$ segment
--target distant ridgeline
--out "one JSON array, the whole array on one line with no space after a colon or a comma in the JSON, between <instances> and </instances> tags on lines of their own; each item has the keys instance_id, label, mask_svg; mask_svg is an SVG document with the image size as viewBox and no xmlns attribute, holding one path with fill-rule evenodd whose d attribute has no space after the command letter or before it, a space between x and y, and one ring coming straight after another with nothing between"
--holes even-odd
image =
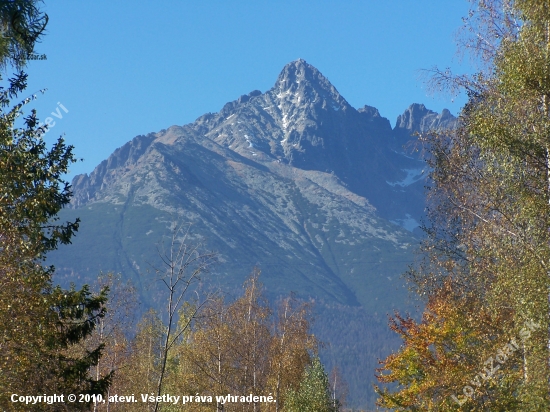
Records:
<instances>
[{"instance_id":1,"label":"distant ridgeline","mask_svg":"<svg viewBox=\"0 0 550 412\"><path fill-rule=\"evenodd\" d=\"M386 326L386 314L412 307L401 275L412 261L420 233L418 226L424 210L425 165L415 152L403 148L416 132L455 127L456 119L445 109L440 115L414 103L397 119L395 127L372 106L354 109L318 70L301 59L285 65L273 88L266 92L254 91L226 104L220 112L204 114L193 123L134 138L97 166L91 174L74 177L72 209L64 210L61 218L82 218L81 228L72 244L51 254L49 262L58 267L58 282L92 283L99 271L120 272L137 286L145 305L159 306L160 287L147 280L147 270L159 263L156 245L175 221L191 223L192 239L219 253L219 263L205 280L232 295L255 266L260 267L267 295L273 300L292 291L302 298L316 300L316 332L320 339L330 344L322 355L328 369L338 363L349 384L351 405L373 405L374 394L371 385L378 358L383 358L397 343Z\"/></svg>"}]
</instances>

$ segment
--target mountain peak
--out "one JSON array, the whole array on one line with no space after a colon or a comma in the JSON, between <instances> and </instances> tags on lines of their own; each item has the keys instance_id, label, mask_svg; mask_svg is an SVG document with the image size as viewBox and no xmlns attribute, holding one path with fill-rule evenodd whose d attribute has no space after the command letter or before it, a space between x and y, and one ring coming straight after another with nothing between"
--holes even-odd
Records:
<instances>
[{"instance_id":1,"label":"mountain peak","mask_svg":"<svg viewBox=\"0 0 550 412\"><path fill-rule=\"evenodd\" d=\"M299 89L303 89L308 86L316 90L322 90L336 101L340 101L342 98L336 89L324 75L316 68L304 60L300 58L285 65L278 77L274 89L275 89L281 92L294 92Z\"/></svg>"},{"instance_id":2,"label":"mountain peak","mask_svg":"<svg viewBox=\"0 0 550 412\"><path fill-rule=\"evenodd\" d=\"M313 81L317 78L321 77L324 78L320 72L313 66L309 64L303 59L300 58L285 65L280 74L277 81L278 83L286 81L306 80Z\"/></svg>"},{"instance_id":3,"label":"mountain peak","mask_svg":"<svg viewBox=\"0 0 550 412\"><path fill-rule=\"evenodd\" d=\"M418 132L423 133L429 130L452 129L456 127L456 119L446 108L440 114L426 108L424 104L413 103L409 106L402 115L399 115L396 121L395 130L397 131L402 130L409 136L413 133Z\"/></svg>"}]
</instances>

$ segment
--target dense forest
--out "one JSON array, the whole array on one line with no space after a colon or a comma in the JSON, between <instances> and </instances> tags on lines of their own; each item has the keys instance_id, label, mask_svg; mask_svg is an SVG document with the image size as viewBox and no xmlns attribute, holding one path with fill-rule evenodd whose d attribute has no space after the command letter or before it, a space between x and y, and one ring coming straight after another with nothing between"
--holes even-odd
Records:
<instances>
[{"instance_id":1,"label":"dense forest","mask_svg":"<svg viewBox=\"0 0 550 412\"><path fill-rule=\"evenodd\" d=\"M113 274L98 274L98 285L64 288L53 284L54 267L45 265L46 254L70 242L80 222L61 222L56 216L71 200L71 187L63 178L76 157L61 137L50 149L41 137L48 129L33 109L24 117L22 113L36 96L24 97L27 79L24 69L49 20L37 0L0 1L0 65L3 69L0 102L0 403L2 410L47 411L76 410L113 411L246 411L317 412L345 410L347 378L334 367L327 371L318 356L322 344L312 332L312 305L290 295L273 304L265 298L259 270L254 270L235 299L203 287L202 280L217 257L192 243L186 223L175 224L167 241L158 247L162 265L150 274L163 292L163 311L142 311L132 284ZM455 131L425 133L420 140L430 172L426 234L418 261L406 275L414 292L426 303L420 320L398 312L390 319L387 331L402 340L402 347L382 361L376 371L379 408L409 411L550 411L549 315L550 247L550 0L490 0L474 2L459 39L460 51L471 54L479 64L475 75L455 75L446 70L433 70L431 86L451 92L464 91L469 95Z\"/></svg>"}]
</instances>

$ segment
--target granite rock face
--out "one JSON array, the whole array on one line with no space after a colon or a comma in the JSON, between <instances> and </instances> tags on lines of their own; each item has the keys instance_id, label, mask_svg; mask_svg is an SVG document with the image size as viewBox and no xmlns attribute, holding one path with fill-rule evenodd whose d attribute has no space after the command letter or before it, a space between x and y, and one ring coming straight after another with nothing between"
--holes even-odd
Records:
<instances>
[{"instance_id":1,"label":"granite rock face","mask_svg":"<svg viewBox=\"0 0 550 412\"><path fill-rule=\"evenodd\" d=\"M289 166L301 171L316 171L335 175L348 190L368 200L377 210L381 217L398 223L409 218L417 221L423 210L424 163L402 149L414 133L437 129L455 127L456 119L447 109L440 114L426 109L424 105L414 104L397 118L396 126L392 129L388 120L382 117L376 108L367 105L357 111L343 98L332 84L314 67L300 58L284 67L273 88L264 93L257 90L226 104L219 113L201 115L194 123L181 127L181 134L194 139L200 145L216 144L234 154L266 166L273 162ZM105 198L118 178L136 168L148 167L143 160L147 150L153 150L156 143L162 142L161 133L137 137L116 151L88 176L77 176L73 182L75 193L73 204L78 206ZM405 227L411 229L411 224L400 223Z\"/></svg>"},{"instance_id":2,"label":"granite rock face","mask_svg":"<svg viewBox=\"0 0 550 412\"><path fill-rule=\"evenodd\" d=\"M414 103L407 108L403 114L398 116L395 128L397 133L410 135L415 132L419 132L423 133L432 130L440 130L453 129L456 125L456 119L446 108L440 114L427 109L423 104Z\"/></svg>"}]
</instances>

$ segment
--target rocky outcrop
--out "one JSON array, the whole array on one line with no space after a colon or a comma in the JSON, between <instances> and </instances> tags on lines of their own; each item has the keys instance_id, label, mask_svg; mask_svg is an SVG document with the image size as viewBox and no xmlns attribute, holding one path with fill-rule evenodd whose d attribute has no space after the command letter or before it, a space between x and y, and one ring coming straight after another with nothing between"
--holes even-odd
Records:
<instances>
[{"instance_id":1,"label":"rocky outcrop","mask_svg":"<svg viewBox=\"0 0 550 412\"><path fill-rule=\"evenodd\" d=\"M455 128L458 120L445 108L441 113L437 113L428 109L422 104L415 103L411 105L405 110L403 114L398 116L394 130L394 134L402 139L409 138L415 133L424 133L433 130L451 130Z\"/></svg>"},{"instance_id":2,"label":"rocky outcrop","mask_svg":"<svg viewBox=\"0 0 550 412\"><path fill-rule=\"evenodd\" d=\"M377 108L370 106L366 105L358 109L358 112L362 115L364 120L369 124L370 128L378 134L382 134L385 136L391 134L392 130L390 122L387 118L382 117L379 112Z\"/></svg>"},{"instance_id":3,"label":"rocky outcrop","mask_svg":"<svg viewBox=\"0 0 550 412\"><path fill-rule=\"evenodd\" d=\"M105 160L100 163L89 176L85 174L78 175L73 179L72 184L73 195L71 205L77 207L85 204L88 202L102 199L97 196L102 189L114 182L123 171L129 170L135 167L137 163L149 147L151 143L158 135L150 132L150 134L137 136L129 142L117 149Z\"/></svg>"}]
</instances>

